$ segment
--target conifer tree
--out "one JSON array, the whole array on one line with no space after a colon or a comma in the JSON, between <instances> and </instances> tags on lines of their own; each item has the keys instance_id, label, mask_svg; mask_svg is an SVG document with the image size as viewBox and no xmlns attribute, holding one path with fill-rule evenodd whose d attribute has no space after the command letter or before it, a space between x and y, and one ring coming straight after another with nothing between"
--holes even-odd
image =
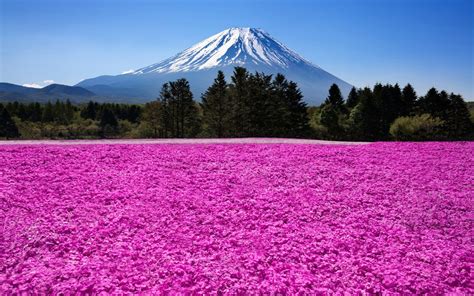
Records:
<instances>
[{"instance_id":1,"label":"conifer tree","mask_svg":"<svg viewBox=\"0 0 474 296\"><path fill-rule=\"evenodd\" d=\"M288 110L288 115L286 118L287 129L288 131L285 136L292 137L308 137L310 128L309 125L309 121L306 103L303 100L303 96L296 83L292 81L289 81L287 89L285 93L287 110Z\"/></svg>"},{"instance_id":2,"label":"conifer tree","mask_svg":"<svg viewBox=\"0 0 474 296\"><path fill-rule=\"evenodd\" d=\"M42 108L40 104L41 103L35 102L37 103L32 103L29 105L30 113L29 121L33 122L37 122L41 121L42 115Z\"/></svg>"},{"instance_id":3,"label":"conifer tree","mask_svg":"<svg viewBox=\"0 0 474 296\"><path fill-rule=\"evenodd\" d=\"M48 101L45 106L43 110L42 118L42 122L48 123L49 122L53 122L55 118L53 108L52 102Z\"/></svg>"},{"instance_id":4,"label":"conifer tree","mask_svg":"<svg viewBox=\"0 0 474 296\"><path fill-rule=\"evenodd\" d=\"M162 114L162 124L165 136L170 136L174 138L194 137L199 133L201 123L200 121L198 107L193 99L193 95L190 89L189 82L185 79L178 79L178 80L164 84L161 91L159 100L161 103L163 111Z\"/></svg>"},{"instance_id":5,"label":"conifer tree","mask_svg":"<svg viewBox=\"0 0 474 296\"><path fill-rule=\"evenodd\" d=\"M223 71L219 71L213 83L202 96L203 121L210 135L220 138L228 134L228 129L230 128L229 119L230 106L228 88Z\"/></svg>"},{"instance_id":6,"label":"conifer tree","mask_svg":"<svg viewBox=\"0 0 474 296\"><path fill-rule=\"evenodd\" d=\"M406 116L410 115L413 111L417 100L417 96L415 91L411 84L407 84L403 89L402 91L401 100L402 103L400 109L400 116Z\"/></svg>"},{"instance_id":7,"label":"conifer tree","mask_svg":"<svg viewBox=\"0 0 474 296\"><path fill-rule=\"evenodd\" d=\"M351 111L349 118L349 130L353 138L357 140L373 140L377 138L378 119L377 110L373 101L373 94L370 88L364 88L359 95L359 102Z\"/></svg>"},{"instance_id":8,"label":"conifer tree","mask_svg":"<svg viewBox=\"0 0 474 296\"><path fill-rule=\"evenodd\" d=\"M248 84L249 74L245 68L239 67L235 67L232 77L231 76L232 83L229 90L232 109L231 113L232 131L233 136L241 137L244 136L249 126L249 101Z\"/></svg>"},{"instance_id":9,"label":"conifer tree","mask_svg":"<svg viewBox=\"0 0 474 296\"><path fill-rule=\"evenodd\" d=\"M326 99L322 107L320 117L320 123L326 127L331 137L335 139L339 137L342 129L339 123L340 118L346 111L341 93L339 88L336 84L332 84L329 90L329 95Z\"/></svg>"},{"instance_id":10,"label":"conifer tree","mask_svg":"<svg viewBox=\"0 0 474 296\"><path fill-rule=\"evenodd\" d=\"M101 112L100 120L100 124L99 125L101 129L101 137L105 137L116 134L118 130L118 122L116 117L111 109L111 108L106 106Z\"/></svg>"},{"instance_id":11,"label":"conifer tree","mask_svg":"<svg viewBox=\"0 0 474 296\"><path fill-rule=\"evenodd\" d=\"M93 101L89 101L86 107L81 111L80 116L85 119L90 119L95 120L97 117L97 105Z\"/></svg>"},{"instance_id":12,"label":"conifer tree","mask_svg":"<svg viewBox=\"0 0 474 296\"><path fill-rule=\"evenodd\" d=\"M163 137L162 118L162 104L158 101L153 101L155 102L150 102L145 105L142 115L141 119L143 123L147 124L148 127L152 130L152 134L153 138Z\"/></svg>"},{"instance_id":13,"label":"conifer tree","mask_svg":"<svg viewBox=\"0 0 474 296\"><path fill-rule=\"evenodd\" d=\"M438 92L435 88L431 88L424 97L420 98L419 102L419 106L421 110L421 113L426 113L430 114L434 117L441 118L439 119L446 120L447 118L447 114L446 112L450 104L448 96L445 91Z\"/></svg>"},{"instance_id":14,"label":"conifer tree","mask_svg":"<svg viewBox=\"0 0 474 296\"><path fill-rule=\"evenodd\" d=\"M351 90L346 101L346 107L350 109L351 109L357 105L359 98L357 90L354 86Z\"/></svg>"},{"instance_id":15,"label":"conifer tree","mask_svg":"<svg viewBox=\"0 0 474 296\"><path fill-rule=\"evenodd\" d=\"M332 84L329 90L329 95L326 99L324 104L329 104L333 106L337 112L343 112L345 111L344 104L344 100L342 96L341 92L337 84Z\"/></svg>"},{"instance_id":16,"label":"conifer tree","mask_svg":"<svg viewBox=\"0 0 474 296\"><path fill-rule=\"evenodd\" d=\"M459 139L473 132L473 125L470 119L470 114L466 104L461 95L456 95L451 93L449 97L450 104L447 113L447 119L446 124L448 132L449 137L454 140Z\"/></svg>"},{"instance_id":17,"label":"conifer tree","mask_svg":"<svg viewBox=\"0 0 474 296\"><path fill-rule=\"evenodd\" d=\"M20 136L18 129L15 123L11 117L7 109L2 106L0 109L0 137L4 137L8 139L12 138L16 138Z\"/></svg>"}]
</instances>

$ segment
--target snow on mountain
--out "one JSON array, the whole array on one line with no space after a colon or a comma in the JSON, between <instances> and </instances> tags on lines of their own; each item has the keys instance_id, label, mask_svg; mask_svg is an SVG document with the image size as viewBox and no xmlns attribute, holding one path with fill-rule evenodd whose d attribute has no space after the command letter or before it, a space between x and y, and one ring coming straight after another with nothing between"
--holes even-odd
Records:
<instances>
[{"instance_id":1,"label":"snow on mountain","mask_svg":"<svg viewBox=\"0 0 474 296\"><path fill-rule=\"evenodd\" d=\"M262 65L286 69L292 64L307 64L312 66L310 63L281 43L275 40L267 33L260 29L250 28L230 28L212 36L173 57L156 64L139 69L131 74L143 74L155 72L159 73L187 71L195 71L217 67L221 67L231 65L245 65L249 63L256 65Z\"/></svg>"},{"instance_id":2,"label":"snow on mountain","mask_svg":"<svg viewBox=\"0 0 474 296\"><path fill-rule=\"evenodd\" d=\"M117 76L101 76L81 81L78 85L89 89L98 94L111 96L150 99L157 97L162 84L168 81L183 77L189 80L195 96L199 99L200 95L212 82L216 75L218 70L222 70L229 79L235 66L242 66L252 72L259 71L269 74L283 73L287 78L298 83L307 102L311 104L318 104L324 100L332 83L338 84L343 94L347 95L352 86L308 61L262 30L253 28L230 28L208 38L181 52L176 55L158 63L132 71L127 71Z\"/></svg>"}]
</instances>

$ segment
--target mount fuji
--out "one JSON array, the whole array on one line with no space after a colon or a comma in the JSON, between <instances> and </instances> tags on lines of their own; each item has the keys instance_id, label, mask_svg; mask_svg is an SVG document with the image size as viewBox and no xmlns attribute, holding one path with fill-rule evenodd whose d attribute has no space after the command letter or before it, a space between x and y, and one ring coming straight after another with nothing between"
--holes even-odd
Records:
<instances>
[{"instance_id":1,"label":"mount fuji","mask_svg":"<svg viewBox=\"0 0 474 296\"><path fill-rule=\"evenodd\" d=\"M158 96L163 83L180 78L188 79L195 97L199 99L200 95L211 85L219 69L224 72L229 81L235 66L245 67L250 72L258 71L270 74L282 73L290 80L297 82L302 91L305 100L308 104L312 105L321 103L327 95L331 84L336 83L340 88L343 95L348 95L351 85L308 61L262 30L253 28L230 28L212 36L179 53L172 57L158 63L119 75L106 75L84 80L76 84L99 95L120 98L127 98L132 101L134 97L144 100L154 99Z\"/></svg>"}]
</instances>

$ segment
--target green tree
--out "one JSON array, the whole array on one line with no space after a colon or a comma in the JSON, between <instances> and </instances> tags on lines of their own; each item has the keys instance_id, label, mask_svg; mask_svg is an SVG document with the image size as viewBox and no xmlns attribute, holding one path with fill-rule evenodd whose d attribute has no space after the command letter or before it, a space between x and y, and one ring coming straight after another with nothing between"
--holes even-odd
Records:
<instances>
[{"instance_id":1,"label":"green tree","mask_svg":"<svg viewBox=\"0 0 474 296\"><path fill-rule=\"evenodd\" d=\"M346 103L346 107L349 109L350 109L354 108L357 104L359 100L359 97L357 89L354 87L353 86L348 96Z\"/></svg>"},{"instance_id":2,"label":"green tree","mask_svg":"<svg viewBox=\"0 0 474 296\"><path fill-rule=\"evenodd\" d=\"M417 95L414 89L411 85L412 84L407 84L403 89L402 91L401 100L400 112L400 116L406 116L410 115L413 111L417 100Z\"/></svg>"},{"instance_id":3,"label":"green tree","mask_svg":"<svg viewBox=\"0 0 474 296\"><path fill-rule=\"evenodd\" d=\"M431 88L424 97L420 98L418 102L420 111L418 113L427 113L432 115L432 117L437 117L443 120L447 119L447 109L449 108L450 102L447 94L445 91L439 92L434 88Z\"/></svg>"},{"instance_id":4,"label":"green tree","mask_svg":"<svg viewBox=\"0 0 474 296\"><path fill-rule=\"evenodd\" d=\"M329 96L325 99L325 104L329 104L333 106L337 112L345 112L344 101L340 90L337 84L332 84L329 90Z\"/></svg>"},{"instance_id":5,"label":"green tree","mask_svg":"<svg viewBox=\"0 0 474 296\"><path fill-rule=\"evenodd\" d=\"M0 110L0 137L4 137L8 139L12 138L16 138L20 136L18 129L15 123L12 119L7 109L2 106Z\"/></svg>"},{"instance_id":6,"label":"green tree","mask_svg":"<svg viewBox=\"0 0 474 296\"><path fill-rule=\"evenodd\" d=\"M55 118L53 108L52 102L48 101L45 106L43 110L42 118L42 122L46 123L53 122Z\"/></svg>"},{"instance_id":7,"label":"green tree","mask_svg":"<svg viewBox=\"0 0 474 296\"><path fill-rule=\"evenodd\" d=\"M161 91L159 100L161 103L163 111L162 114L162 125L164 129L165 138L169 136L175 138L194 137L200 132L200 120L198 107L193 99L193 95L190 89L189 82L185 79L178 79L178 80L164 84Z\"/></svg>"},{"instance_id":8,"label":"green tree","mask_svg":"<svg viewBox=\"0 0 474 296\"><path fill-rule=\"evenodd\" d=\"M95 120L97 117L97 110L98 108L97 103L92 102L94 101L89 101L87 105L84 109L81 110L80 115L82 118L86 119L90 119Z\"/></svg>"},{"instance_id":9,"label":"green tree","mask_svg":"<svg viewBox=\"0 0 474 296\"><path fill-rule=\"evenodd\" d=\"M320 123L326 127L328 131L332 138L336 139L340 137L342 133L342 128L340 124L341 119L347 111L345 108L343 99L339 88L336 84L332 84L329 90L329 95L326 99L322 107L320 117Z\"/></svg>"},{"instance_id":10,"label":"green tree","mask_svg":"<svg viewBox=\"0 0 474 296\"><path fill-rule=\"evenodd\" d=\"M460 139L473 132L473 125L470 119L470 114L466 104L461 95L456 95L451 93L449 97L450 104L447 112L447 116L446 127L448 132L448 136L452 139Z\"/></svg>"},{"instance_id":11,"label":"green tree","mask_svg":"<svg viewBox=\"0 0 474 296\"><path fill-rule=\"evenodd\" d=\"M283 136L292 137L307 137L310 131L308 113L306 104L303 100L303 96L296 83L292 81L290 81L285 92L285 99L287 111L287 115L282 119L284 120L278 119L286 123L286 134Z\"/></svg>"},{"instance_id":12,"label":"green tree","mask_svg":"<svg viewBox=\"0 0 474 296\"><path fill-rule=\"evenodd\" d=\"M223 71L219 71L213 83L202 96L203 122L205 124L208 134L220 138L228 134L228 131L230 127L230 107L228 88Z\"/></svg>"},{"instance_id":13,"label":"green tree","mask_svg":"<svg viewBox=\"0 0 474 296\"><path fill-rule=\"evenodd\" d=\"M42 108L40 104L41 103L36 102L35 103L31 103L29 106L30 111L29 112L30 114L29 121L34 122L40 122L42 117Z\"/></svg>"},{"instance_id":14,"label":"green tree","mask_svg":"<svg viewBox=\"0 0 474 296\"><path fill-rule=\"evenodd\" d=\"M338 138L341 129L339 125L339 113L337 109L331 104L326 104L322 107L320 117L320 123L326 127L331 137L331 138L335 139Z\"/></svg>"},{"instance_id":15,"label":"green tree","mask_svg":"<svg viewBox=\"0 0 474 296\"><path fill-rule=\"evenodd\" d=\"M162 125L162 107L160 101L153 101L155 102L150 102L146 104L143 110L141 121L148 128L152 131L150 135L154 138L163 137L163 133L161 123Z\"/></svg>"},{"instance_id":16,"label":"green tree","mask_svg":"<svg viewBox=\"0 0 474 296\"><path fill-rule=\"evenodd\" d=\"M249 125L249 99L248 86L249 74L245 68L239 67L235 67L233 74L231 78L232 82L229 86L229 90L231 106L231 131L233 136L241 137L245 135L248 129Z\"/></svg>"},{"instance_id":17,"label":"green tree","mask_svg":"<svg viewBox=\"0 0 474 296\"><path fill-rule=\"evenodd\" d=\"M390 128L390 134L397 140L434 140L439 139L440 135L439 131L443 125L443 121L439 118L433 117L429 114L424 114L408 117L400 117L396 119L393 123Z\"/></svg>"},{"instance_id":18,"label":"green tree","mask_svg":"<svg viewBox=\"0 0 474 296\"><path fill-rule=\"evenodd\" d=\"M105 107L101 112L99 125L101 130L100 131L100 135L101 137L105 137L112 136L116 134L118 130L118 123L117 119L115 115L112 111L110 107Z\"/></svg>"},{"instance_id":19,"label":"green tree","mask_svg":"<svg viewBox=\"0 0 474 296\"><path fill-rule=\"evenodd\" d=\"M364 88L359 95L359 102L351 111L349 117L349 130L351 138L357 140L373 140L377 138L377 131L378 119L377 110L373 101L373 94L370 88Z\"/></svg>"}]
</instances>

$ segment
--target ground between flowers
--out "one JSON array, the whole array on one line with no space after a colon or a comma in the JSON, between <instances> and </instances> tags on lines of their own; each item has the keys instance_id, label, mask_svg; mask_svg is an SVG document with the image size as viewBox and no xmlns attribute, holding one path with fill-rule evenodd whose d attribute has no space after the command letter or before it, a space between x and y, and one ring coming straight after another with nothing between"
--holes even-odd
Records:
<instances>
[{"instance_id":1,"label":"ground between flowers","mask_svg":"<svg viewBox=\"0 0 474 296\"><path fill-rule=\"evenodd\" d=\"M279 293L328 294L340 292L458 294L473 294L474 242L474 142L462 143L379 143L363 145L255 144L216 144L16 145L0 146L0 294L10 294L25 291L42 294L61 293L131 293L212 294L221 293L238 294Z\"/></svg>"}]
</instances>

